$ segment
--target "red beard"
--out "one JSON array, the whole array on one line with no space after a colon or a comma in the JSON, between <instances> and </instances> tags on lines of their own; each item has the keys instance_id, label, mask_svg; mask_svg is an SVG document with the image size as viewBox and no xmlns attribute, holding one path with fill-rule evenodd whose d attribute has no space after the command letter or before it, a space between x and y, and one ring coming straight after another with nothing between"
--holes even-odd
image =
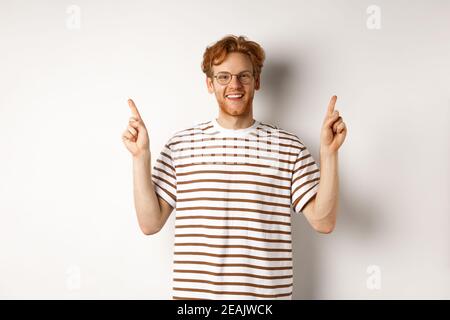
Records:
<instances>
[{"instance_id":1,"label":"red beard","mask_svg":"<svg viewBox=\"0 0 450 320\"><path fill-rule=\"evenodd\" d=\"M246 100L235 102L231 101L226 98L223 98L223 100L218 101L220 109L226 114L233 116L238 116L248 114L251 112L252 104L252 100ZM241 98L244 99L245 97Z\"/></svg>"}]
</instances>

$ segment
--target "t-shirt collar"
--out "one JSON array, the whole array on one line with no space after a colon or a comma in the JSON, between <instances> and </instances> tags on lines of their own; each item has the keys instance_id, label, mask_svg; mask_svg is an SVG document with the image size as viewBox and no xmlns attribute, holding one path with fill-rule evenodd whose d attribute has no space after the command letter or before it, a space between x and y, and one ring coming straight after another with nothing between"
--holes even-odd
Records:
<instances>
[{"instance_id":1,"label":"t-shirt collar","mask_svg":"<svg viewBox=\"0 0 450 320\"><path fill-rule=\"evenodd\" d=\"M225 128L220 125L215 117L212 119L212 123L215 129L221 133L226 135L235 136L242 136L247 134L254 130L259 124L259 120L258 122L255 118L252 125L246 128L236 129L231 129Z\"/></svg>"}]
</instances>

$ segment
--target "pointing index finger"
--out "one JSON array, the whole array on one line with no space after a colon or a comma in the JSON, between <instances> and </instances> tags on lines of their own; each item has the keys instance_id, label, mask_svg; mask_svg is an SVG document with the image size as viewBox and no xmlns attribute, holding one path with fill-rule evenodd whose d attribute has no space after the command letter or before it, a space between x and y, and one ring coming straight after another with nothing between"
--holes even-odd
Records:
<instances>
[{"instance_id":1,"label":"pointing index finger","mask_svg":"<svg viewBox=\"0 0 450 320\"><path fill-rule=\"evenodd\" d=\"M333 95L329 103L328 108L328 114L331 115L333 114L334 108L336 103L337 97L336 95Z\"/></svg>"},{"instance_id":2,"label":"pointing index finger","mask_svg":"<svg viewBox=\"0 0 450 320\"><path fill-rule=\"evenodd\" d=\"M133 115L139 119L142 119L138 110L133 100L132 99L128 99L128 103L130 108Z\"/></svg>"}]
</instances>

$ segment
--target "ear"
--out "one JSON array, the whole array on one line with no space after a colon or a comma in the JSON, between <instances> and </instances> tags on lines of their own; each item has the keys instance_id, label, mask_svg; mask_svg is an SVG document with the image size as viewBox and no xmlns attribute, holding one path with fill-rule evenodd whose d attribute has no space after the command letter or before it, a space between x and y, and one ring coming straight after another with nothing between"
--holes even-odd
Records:
<instances>
[{"instance_id":1,"label":"ear","mask_svg":"<svg viewBox=\"0 0 450 320\"><path fill-rule=\"evenodd\" d=\"M206 77L206 82L207 88L209 93L214 93L214 89L212 81L212 79L207 76Z\"/></svg>"},{"instance_id":2,"label":"ear","mask_svg":"<svg viewBox=\"0 0 450 320\"><path fill-rule=\"evenodd\" d=\"M255 90L259 90L260 88L260 76L262 75L259 75L255 80Z\"/></svg>"}]
</instances>

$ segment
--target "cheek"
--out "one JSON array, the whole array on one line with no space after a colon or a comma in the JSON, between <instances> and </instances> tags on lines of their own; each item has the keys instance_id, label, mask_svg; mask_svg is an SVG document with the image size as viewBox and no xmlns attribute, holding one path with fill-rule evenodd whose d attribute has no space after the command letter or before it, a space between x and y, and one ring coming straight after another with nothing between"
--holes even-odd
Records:
<instances>
[{"instance_id":1,"label":"cheek","mask_svg":"<svg viewBox=\"0 0 450 320\"><path fill-rule=\"evenodd\" d=\"M215 95L217 99L224 99L223 92L219 90L220 91L215 91Z\"/></svg>"}]
</instances>

